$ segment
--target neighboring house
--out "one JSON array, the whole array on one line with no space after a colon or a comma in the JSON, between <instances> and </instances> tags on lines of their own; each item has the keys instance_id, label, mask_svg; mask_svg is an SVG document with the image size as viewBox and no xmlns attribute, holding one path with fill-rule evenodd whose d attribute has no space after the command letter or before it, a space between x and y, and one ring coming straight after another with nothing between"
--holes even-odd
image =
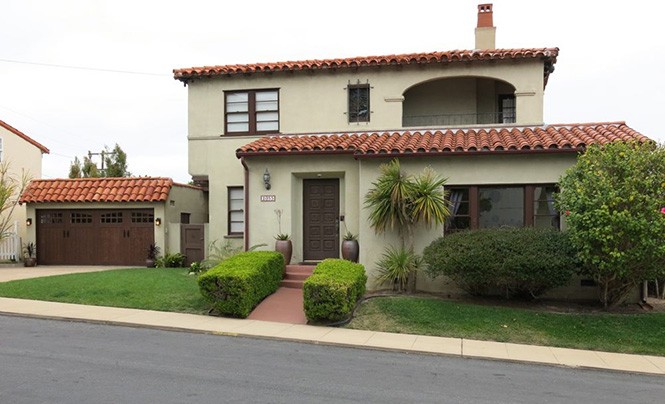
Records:
<instances>
[{"instance_id":1,"label":"neighboring house","mask_svg":"<svg viewBox=\"0 0 665 404\"><path fill-rule=\"evenodd\" d=\"M25 177L28 179L35 178L40 178L42 173L42 154L49 154L49 149L12 126L0 120L0 164L8 164L8 174L18 181ZM26 212L25 207L19 205L14 208L13 214L9 217L9 221L12 225L9 230L13 233L15 227L19 240L25 240L26 232ZM10 258L9 255L15 255L9 250L16 250L14 246L10 247L7 242L0 242L0 261ZM16 242L18 249L16 259L20 259L20 242ZM13 201L17 200L20 195L15 195Z\"/></svg>"},{"instance_id":2,"label":"neighboring house","mask_svg":"<svg viewBox=\"0 0 665 404\"><path fill-rule=\"evenodd\" d=\"M153 243L160 247L162 253L174 253L181 252L187 255L188 262L199 261L204 258L204 234L208 216L206 195L199 187L175 183L169 178L136 177L110 178L96 178L33 180L21 196L20 203L26 204L29 225L27 239L37 243L37 262L41 265L63 264L72 265L122 265L143 266L147 257L148 246Z\"/></svg>"},{"instance_id":3,"label":"neighboring house","mask_svg":"<svg viewBox=\"0 0 665 404\"><path fill-rule=\"evenodd\" d=\"M399 244L397 234L376 235L368 223L368 210L363 208L365 195L379 175L379 165L399 157L405 172L416 174L429 165L448 180L454 215L446 226L417 231L416 244L419 250L444 233L458 229L509 226L559 227L559 216L552 206L552 194L562 173L575 162L577 154L590 144L647 139L621 122L547 125L543 122L543 94L557 59L559 48L521 49L495 49L491 4L479 4L476 49L426 53L174 69L174 77L188 86L189 112L189 174L209 191L211 238L236 238L247 246L262 243L272 245L273 236L281 230L292 235L295 262L309 262L339 256L341 237L345 229L358 234L361 247L360 261L368 271L370 288L375 286L371 279L385 246ZM441 292L441 284L421 276L417 288ZM282 211L280 224L275 211Z\"/></svg>"}]
</instances>

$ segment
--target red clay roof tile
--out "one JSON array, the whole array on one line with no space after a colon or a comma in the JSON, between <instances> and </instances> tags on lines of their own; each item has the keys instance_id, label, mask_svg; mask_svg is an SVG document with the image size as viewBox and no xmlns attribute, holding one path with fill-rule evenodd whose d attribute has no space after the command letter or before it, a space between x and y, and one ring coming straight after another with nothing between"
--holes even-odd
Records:
<instances>
[{"instance_id":1,"label":"red clay roof tile","mask_svg":"<svg viewBox=\"0 0 665 404\"><path fill-rule=\"evenodd\" d=\"M525 126L470 129L450 129L410 131L401 131L305 135L288 135L263 137L236 150L237 157L262 155L329 154L349 154L359 158L377 155L399 156L413 154L432 155L450 153L467 153L482 152L499 153L503 151L537 152L541 150L567 150L577 152L592 144L605 144L615 141L650 141L647 137L630 128L623 122L606 122L601 123L567 124L526 127Z\"/></svg>"},{"instance_id":2,"label":"red clay roof tile","mask_svg":"<svg viewBox=\"0 0 665 404\"><path fill-rule=\"evenodd\" d=\"M480 61L495 60L545 59L549 64L545 72L545 84L549 75L553 69L549 68L555 64L559 52L559 48L521 48L519 49L461 50L456 50L439 52L417 53L393 55L354 57L348 58L313 60L279 62L195 67L177 69L173 70L174 78L184 82L194 78L227 76L265 72L315 70L357 68L379 66L414 65Z\"/></svg>"},{"instance_id":3,"label":"red clay roof tile","mask_svg":"<svg viewBox=\"0 0 665 404\"><path fill-rule=\"evenodd\" d=\"M172 186L176 185L171 178L151 177L138 177L134 178L92 178L70 179L37 179L30 182L21 196L19 203L78 202L161 202L167 200Z\"/></svg>"},{"instance_id":4,"label":"red clay roof tile","mask_svg":"<svg viewBox=\"0 0 665 404\"><path fill-rule=\"evenodd\" d=\"M50 150L41 144L10 125L1 120L0 121L0 126L17 135L38 148L43 152L41 153L49 154Z\"/></svg>"}]
</instances>

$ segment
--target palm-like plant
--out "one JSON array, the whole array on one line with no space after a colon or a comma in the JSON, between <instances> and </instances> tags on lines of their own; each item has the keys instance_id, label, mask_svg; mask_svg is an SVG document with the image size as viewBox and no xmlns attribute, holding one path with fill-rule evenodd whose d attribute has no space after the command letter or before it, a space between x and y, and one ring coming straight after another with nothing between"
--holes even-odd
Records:
<instances>
[{"instance_id":1,"label":"palm-like plant","mask_svg":"<svg viewBox=\"0 0 665 404\"><path fill-rule=\"evenodd\" d=\"M365 197L365 205L370 211L369 218L370 224L378 234L390 230L397 230L401 237L402 244L400 254L410 254L418 258L414 253L414 231L416 226L421 224L429 228L434 224L443 224L449 215L449 207L444 189L446 179L438 176L434 170L428 167L418 176L414 178L402 172L399 160L394 159L388 163L380 166L381 174ZM415 290L415 270L417 266L409 264L401 271L409 274L409 289ZM397 283L402 287L406 285L400 279ZM407 264L409 260L396 260ZM383 257L390 254L390 248ZM388 280L382 276L378 279Z\"/></svg>"}]
</instances>

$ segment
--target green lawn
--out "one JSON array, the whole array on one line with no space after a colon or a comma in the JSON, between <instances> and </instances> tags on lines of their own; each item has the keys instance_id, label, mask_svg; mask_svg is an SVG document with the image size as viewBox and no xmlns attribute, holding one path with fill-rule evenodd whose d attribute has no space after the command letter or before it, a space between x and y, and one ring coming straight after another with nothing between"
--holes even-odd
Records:
<instances>
[{"instance_id":1,"label":"green lawn","mask_svg":"<svg viewBox=\"0 0 665 404\"><path fill-rule=\"evenodd\" d=\"M0 283L0 296L50 301L153 310L201 314L207 313L209 306L200 293L195 275L187 275L186 269L158 268L137 268L55 276Z\"/></svg>"},{"instance_id":2,"label":"green lawn","mask_svg":"<svg viewBox=\"0 0 665 404\"><path fill-rule=\"evenodd\" d=\"M424 297L399 296L370 299L360 306L348 328L510 342L631 353L641 353L665 356L665 313L617 314L594 313L590 314L553 313L540 311L479 305ZM95 305L202 314L207 313L209 306L200 294L195 275L187 275L185 269L157 269L137 268L47 277L0 283L0 296Z\"/></svg>"},{"instance_id":3,"label":"green lawn","mask_svg":"<svg viewBox=\"0 0 665 404\"><path fill-rule=\"evenodd\" d=\"M476 305L433 298L409 297L379 297L367 301L361 305L348 327L359 329L497 341L629 353L638 353L665 356L665 313L614 314L600 313L578 314L545 312L532 310Z\"/></svg>"}]
</instances>

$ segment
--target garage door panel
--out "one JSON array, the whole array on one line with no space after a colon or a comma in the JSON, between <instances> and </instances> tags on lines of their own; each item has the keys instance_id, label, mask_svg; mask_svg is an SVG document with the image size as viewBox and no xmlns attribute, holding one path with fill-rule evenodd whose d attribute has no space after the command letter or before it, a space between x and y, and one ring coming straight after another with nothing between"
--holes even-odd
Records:
<instances>
[{"instance_id":1,"label":"garage door panel","mask_svg":"<svg viewBox=\"0 0 665 404\"><path fill-rule=\"evenodd\" d=\"M38 240L38 261L42 264L97 265L144 265L148 245L154 242L154 215L152 209L117 210L43 210L37 212L39 218L37 230Z\"/></svg>"}]
</instances>

